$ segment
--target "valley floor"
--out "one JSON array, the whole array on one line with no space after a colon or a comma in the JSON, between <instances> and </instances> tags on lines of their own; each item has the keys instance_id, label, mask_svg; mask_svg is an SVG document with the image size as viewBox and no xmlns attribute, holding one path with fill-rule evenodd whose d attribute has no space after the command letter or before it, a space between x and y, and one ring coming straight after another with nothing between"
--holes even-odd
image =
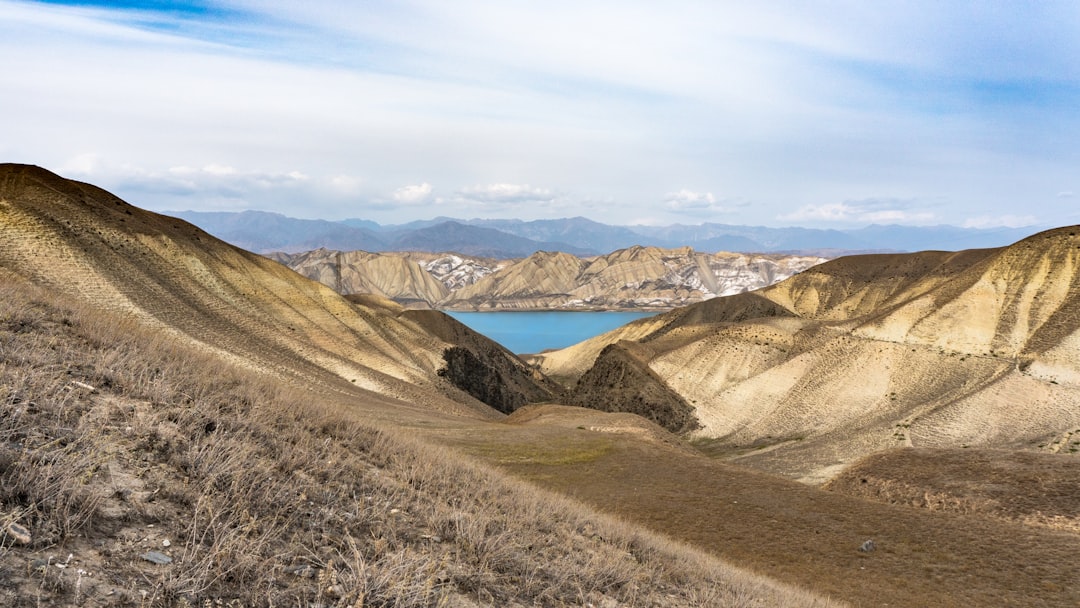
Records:
<instances>
[{"instance_id":1,"label":"valley floor","mask_svg":"<svg viewBox=\"0 0 1080 608\"><path fill-rule=\"evenodd\" d=\"M828 491L712 460L664 437L664 433L628 418L598 417L592 412L558 406L538 406L513 414L507 422L464 433L448 433L445 441L535 484L558 491L625 520L636 522L770 577L861 606L1080 606L1080 560L1076 560L1078 533L1005 521L978 513L952 513L872 501ZM866 540L874 540L874 551L859 551ZM1080 496L1069 502L1075 516ZM1076 470L1076 462L1067 456L1069 462L1062 465Z\"/></svg>"}]
</instances>

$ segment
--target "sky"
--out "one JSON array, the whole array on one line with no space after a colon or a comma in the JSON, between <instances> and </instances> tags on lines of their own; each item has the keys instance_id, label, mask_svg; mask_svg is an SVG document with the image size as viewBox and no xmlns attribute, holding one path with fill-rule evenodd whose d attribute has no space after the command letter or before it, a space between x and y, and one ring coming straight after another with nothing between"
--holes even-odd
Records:
<instances>
[{"instance_id":1,"label":"sky","mask_svg":"<svg viewBox=\"0 0 1080 608\"><path fill-rule=\"evenodd\" d=\"M135 205L153 210L272 211L303 218L363 218L390 225L434 217L543 219L581 216L611 224L736 224L849 228L871 224L952 225L984 228L1078 224L1080 220L1080 5L1074 1L735 1L545 0L188 1L38 2L0 0L0 162L30 163L108 189Z\"/></svg>"}]
</instances>

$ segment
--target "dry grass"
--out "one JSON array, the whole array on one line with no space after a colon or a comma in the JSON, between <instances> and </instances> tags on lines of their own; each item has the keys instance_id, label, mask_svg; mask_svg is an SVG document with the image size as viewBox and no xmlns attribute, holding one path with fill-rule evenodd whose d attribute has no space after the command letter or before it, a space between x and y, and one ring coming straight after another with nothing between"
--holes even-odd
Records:
<instances>
[{"instance_id":1,"label":"dry grass","mask_svg":"<svg viewBox=\"0 0 1080 608\"><path fill-rule=\"evenodd\" d=\"M877 502L827 491L690 453L688 449L626 432L599 430L600 415L583 411L576 418L549 407L527 423L504 425L502 432L461 434L451 440L479 457L495 457L500 466L539 485L564 493L604 511L634 521L772 578L861 606L909 606L962 607L979 606L1072 607L1080 605L1080 565L1075 558L1078 537L1075 532L1019 524L976 512L933 511ZM1040 486L1021 481L1021 486L1001 491L1014 499L1048 490L1059 493L1066 504L1076 505L1077 461L1074 456L1057 456L1063 469L1042 479L1057 481ZM870 538L877 544L873 553L858 550ZM522 449L529 445L552 446L547 451Z\"/></svg>"},{"instance_id":2,"label":"dry grass","mask_svg":"<svg viewBox=\"0 0 1080 608\"><path fill-rule=\"evenodd\" d=\"M896 449L876 454L864 459L827 484L825 489L881 502L935 511L971 514L1047 528L1080 532L1080 494L1076 491L1080 477L1080 458L1069 453L1053 454L987 449ZM1063 444L1075 445L1079 431L1070 434Z\"/></svg>"},{"instance_id":3,"label":"dry grass","mask_svg":"<svg viewBox=\"0 0 1080 608\"><path fill-rule=\"evenodd\" d=\"M340 395L321 395L237 368L187 348L122 317L106 315L26 285L0 284L0 603L13 606L68 605L188 605L365 606L588 605L678 606L826 605L830 603L727 567L714 559L463 460L452 451L363 423ZM171 564L157 565L140 558L152 549L174 558ZM19 525L33 534L29 544L19 543Z\"/></svg>"}]
</instances>

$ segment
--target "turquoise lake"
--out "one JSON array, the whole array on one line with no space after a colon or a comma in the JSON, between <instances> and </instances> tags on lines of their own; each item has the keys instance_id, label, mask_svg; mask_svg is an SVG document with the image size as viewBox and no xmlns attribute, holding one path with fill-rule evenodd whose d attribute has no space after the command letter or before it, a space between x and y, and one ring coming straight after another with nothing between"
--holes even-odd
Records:
<instances>
[{"instance_id":1,"label":"turquoise lake","mask_svg":"<svg viewBox=\"0 0 1080 608\"><path fill-rule=\"evenodd\" d=\"M537 311L461 312L445 311L451 316L476 331L494 340L516 354L537 353L550 349L564 348L636 320L658 314L654 312L594 311L585 312L573 311Z\"/></svg>"}]
</instances>

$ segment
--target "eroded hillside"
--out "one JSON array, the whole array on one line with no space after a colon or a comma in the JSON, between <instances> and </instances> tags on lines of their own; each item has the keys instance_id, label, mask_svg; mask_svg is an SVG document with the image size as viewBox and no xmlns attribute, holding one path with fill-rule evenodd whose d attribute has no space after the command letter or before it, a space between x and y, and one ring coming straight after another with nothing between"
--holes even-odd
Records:
<instances>
[{"instance_id":1,"label":"eroded hillside","mask_svg":"<svg viewBox=\"0 0 1080 608\"><path fill-rule=\"evenodd\" d=\"M587 371L604 346L627 339L647 346L648 366L676 393L692 404L701 428L692 434L713 453L809 482L822 483L848 463L873 452L892 447L994 447L1043 450L1080 426L1080 281L1080 228L1064 228L1038 234L1004 249L845 257L825 263L753 294L713 300L632 324L566 350L533 357L546 373L569 386Z\"/></svg>"},{"instance_id":2,"label":"eroded hillside","mask_svg":"<svg viewBox=\"0 0 1080 608\"><path fill-rule=\"evenodd\" d=\"M636 246L601 256L584 258L561 252L538 252L522 260L494 260L450 254L379 254L320 250L299 254L270 254L272 258L344 294L369 293L385 296L408 306L426 306L457 310L544 309L668 309L720 296L741 293L767 286L822 262L825 258L771 254L700 253L689 248L669 249Z\"/></svg>"},{"instance_id":3,"label":"eroded hillside","mask_svg":"<svg viewBox=\"0 0 1080 608\"><path fill-rule=\"evenodd\" d=\"M352 393L358 391L377 399L397 399L402 407L418 407L470 416L493 417L497 413L438 373L447 366L446 353L455 346L409 319L398 304L351 303L324 285L307 280L279 264L221 242L186 222L141 210L92 185L66 180L37 167L4 165L0 167L0 266L29 280L90 304L135 315L169 336L248 367L306 384L318 384Z\"/></svg>"}]
</instances>

